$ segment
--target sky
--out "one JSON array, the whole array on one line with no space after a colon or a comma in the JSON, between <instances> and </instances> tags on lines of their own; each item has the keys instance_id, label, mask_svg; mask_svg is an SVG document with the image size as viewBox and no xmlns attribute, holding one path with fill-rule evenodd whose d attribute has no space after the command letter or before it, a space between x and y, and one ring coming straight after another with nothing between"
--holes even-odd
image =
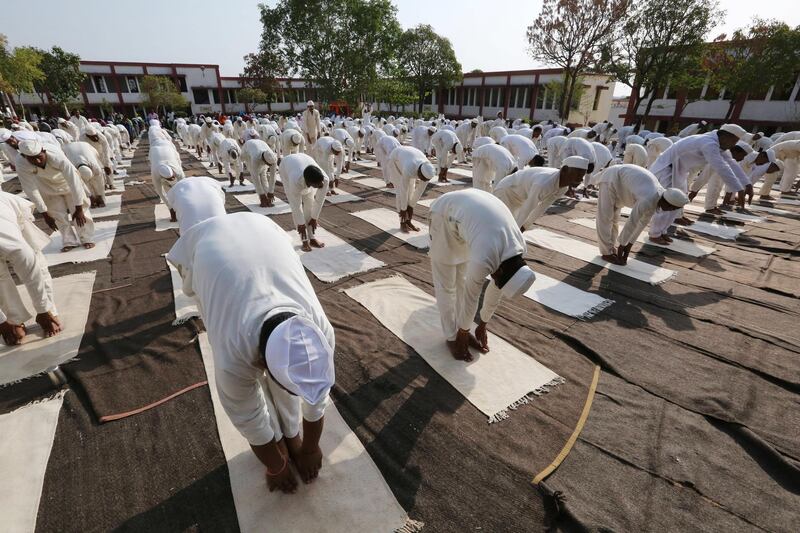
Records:
<instances>
[{"instance_id":1,"label":"sky","mask_svg":"<svg viewBox=\"0 0 800 533\"><path fill-rule=\"evenodd\" d=\"M56 45L90 60L220 64L222 76L236 76L241 72L244 55L257 49L261 31L257 2L240 0L140 0L130 3L113 0L39 0L3 2L0 8L0 32L7 35L10 46L31 45L46 49ZM402 27L407 28L422 23L430 24L440 34L450 39L465 72L478 68L484 71L528 69L540 67L530 56L527 49L526 30L539 12L541 0L394 0ZM727 12L724 23L711 33L710 38L746 25L755 16L780 19L793 26L800 26L800 11L795 0L719 0L721 8ZM80 26L87 27L88 31L75 30ZM625 91L618 85L617 95Z\"/></svg>"}]
</instances>

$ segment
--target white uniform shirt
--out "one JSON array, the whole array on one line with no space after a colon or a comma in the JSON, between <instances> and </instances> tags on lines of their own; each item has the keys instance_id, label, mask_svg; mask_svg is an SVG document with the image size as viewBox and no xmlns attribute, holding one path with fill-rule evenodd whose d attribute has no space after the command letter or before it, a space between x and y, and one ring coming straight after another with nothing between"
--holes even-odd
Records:
<instances>
[{"instance_id":1,"label":"white uniform shirt","mask_svg":"<svg viewBox=\"0 0 800 533\"><path fill-rule=\"evenodd\" d=\"M22 155L18 153L15 164L21 185L27 196L34 204L39 212L43 213L47 211L47 207L40 193L54 196L63 195L69 195L70 206L83 205L86 199L85 188L76 168L69 160L62 151L51 151L49 147L44 148L47 155L45 169L32 164Z\"/></svg>"},{"instance_id":2,"label":"white uniform shirt","mask_svg":"<svg viewBox=\"0 0 800 533\"><path fill-rule=\"evenodd\" d=\"M418 171L421 165L428 162L426 157L418 148L407 146L398 146L388 156L387 164L390 170L390 177L395 186L396 203L398 211L405 211L409 206L414 207L426 188L427 183L418 179Z\"/></svg>"},{"instance_id":3,"label":"white uniform shirt","mask_svg":"<svg viewBox=\"0 0 800 533\"><path fill-rule=\"evenodd\" d=\"M291 208L295 226L304 225L310 219L318 219L329 187L330 178L323 170L324 184L321 188L316 189L307 185L304 178L304 171L309 166L319 166L312 157L306 154L291 154L283 158L279 167L279 171L286 196ZM313 201L310 213L304 213L303 208L303 196L313 196Z\"/></svg>"},{"instance_id":4,"label":"white uniform shirt","mask_svg":"<svg viewBox=\"0 0 800 533\"><path fill-rule=\"evenodd\" d=\"M260 332L265 320L281 312L290 312L309 319L321 329L331 347L335 347L334 332L305 273L304 268L285 231L266 217L252 213L237 213L211 218L195 225L183 233L167 255L168 259L182 274L184 293L196 297L214 354L216 381L221 403L235 427L253 445L262 445L271 441L274 435L266 402L259 380L263 379L264 371L257 363L264 360L264 354L259 353ZM303 417L310 421L320 420L328 401L327 397L315 406L303 402Z\"/></svg>"},{"instance_id":5,"label":"white uniform shirt","mask_svg":"<svg viewBox=\"0 0 800 533\"><path fill-rule=\"evenodd\" d=\"M723 151L720 147L717 132L713 131L699 135L694 135L681 139L662 153L651 166L650 170L661 180L661 185L665 187L676 187L686 192L688 176L692 171L698 171L708 164L720 177L729 190L735 192L742 190L746 185L750 184L749 178L732 157L728 150Z\"/></svg>"},{"instance_id":6,"label":"white uniform shirt","mask_svg":"<svg viewBox=\"0 0 800 533\"><path fill-rule=\"evenodd\" d=\"M509 150L516 159L518 168L522 168L530 163L534 156L539 154L538 150L532 140L524 136L517 134L508 134L500 140L500 145Z\"/></svg>"},{"instance_id":7,"label":"white uniform shirt","mask_svg":"<svg viewBox=\"0 0 800 533\"><path fill-rule=\"evenodd\" d=\"M225 194L220 183L215 179L205 176L197 176L182 180L168 191L167 196L169 203L176 213L181 234L183 234L196 224L211 217L225 215Z\"/></svg>"},{"instance_id":8,"label":"white uniform shirt","mask_svg":"<svg viewBox=\"0 0 800 533\"><path fill-rule=\"evenodd\" d=\"M566 192L567 187L559 187L559 181L560 169L546 167L524 168L505 178L495 187L494 194L514 213L517 226L527 228L537 219L543 215L551 204Z\"/></svg>"}]
</instances>

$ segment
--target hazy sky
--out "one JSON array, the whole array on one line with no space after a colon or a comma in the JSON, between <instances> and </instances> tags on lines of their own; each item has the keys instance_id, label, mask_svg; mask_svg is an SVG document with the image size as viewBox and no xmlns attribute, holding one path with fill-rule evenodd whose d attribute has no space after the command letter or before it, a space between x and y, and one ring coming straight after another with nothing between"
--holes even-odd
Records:
<instances>
[{"instance_id":1,"label":"hazy sky","mask_svg":"<svg viewBox=\"0 0 800 533\"><path fill-rule=\"evenodd\" d=\"M257 2L240 0L137 0L125 3L114 0L40 0L34 1L4 1L0 7L0 32L7 35L11 46L28 45L46 48L56 45L77 53L85 60L105 60L220 64L222 76L235 76L241 72L243 55L256 49L261 30ZM421 23L431 24L437 32L449 38L465 71L479 68L485 71L534 68L539 66L528 56L525 30L538 13L541 0L393 0L398 9L398 17L404 28ZM800 25L800 11L797 0L720 0L721 7L727 11L725 23L713 32L711 37L745 25L755 16L781 19L793 26Z\"/></svg>"}]
</instances>

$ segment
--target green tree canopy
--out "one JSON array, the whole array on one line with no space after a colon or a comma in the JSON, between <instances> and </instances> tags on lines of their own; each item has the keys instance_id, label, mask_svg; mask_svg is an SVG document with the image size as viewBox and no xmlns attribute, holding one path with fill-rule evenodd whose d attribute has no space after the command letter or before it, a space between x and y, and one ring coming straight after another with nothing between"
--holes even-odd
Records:
<instances>
[{"instance_id":1,"label":"green tree canopy","mask_svg":"<svg viewBox=\"0 0 800 533\"><path fill-rule=\"evenodd\" d=\"M425 96L435 89L448 87L462 79L462 68L457 59L451 43L448 39L437 34L430 25L419 25L402 33L398 45L398 67L404 77L416 88L419 112L422 112Z\"/></svg>"},{"instance_id":2,"label":"green tree canopy","mask_svg":"<svg viewBox=\"0 0 800 533\"><path fill-rule=\"evenodd\" d=\"M160 107L166 112L166 108L186 108L190 103L181 95L172 78L165 76L151 76L144 76L142 80L141 88L146 98L144 105L149 108L156 110Z\"/></svg>"},{"instance_id":3,"label":"green tree canopy","mask_svg":"<svg viewBox=\"0 0 800 533\"><path fill-rule=\"evenodd\" d=\"M271 64L291 65L289 72L304 76L317 85L322 97L329 100L342 98L355 105L361 95L369 91L378 76L380 66L389 61L394 53L400 26L396 17L396 9L389 0L341 0L335 3L318 0L279 0L274 7L259 4L263 29L259 50L262 55L269 49Z\"/></svg>"},{"instance_id":4,"label":"green tree canopy","mask_svg":"<svg viewBox=\"0 0 800 533\"><path fill-rule=\"evenodd\" d=\"M50 50L43 53L40 67L46 77L39 84L40 88L49 93L53 101L64 106L65 111L68 117L67 103L79 96L81 84L86 76L80 70L80 58L77 54L69 53L59 47L55 46Z\"/></svg>"},{"instance_id":5,"label":"green tree canopy","mask_svg":"<svg viewBox=\"0 0 800 533\"><path fill-rule=\"evenodd\" d=\"M44 80L45 76L40 67L43 55L33 47L18 47L9 52L3 45L3 50L0 54L0 77L8 88L17 95L18 103L23 93L34 93L36 84ZM25 116L24 109L20 104L23 117Z\"/></svg>"},{"instance_id":6,"label":"green tree canopy","mask_svg":"<svg viewBox=\"0 0 800 533\"><path fill-rule=\"evenodd\" d=\"M254 104L267 103L267 94L260 89L251 87L246 87L239 90L237 96L239 101L245 104L246 112L249 112L249 106Z\"/></svg>"}]
</instances>

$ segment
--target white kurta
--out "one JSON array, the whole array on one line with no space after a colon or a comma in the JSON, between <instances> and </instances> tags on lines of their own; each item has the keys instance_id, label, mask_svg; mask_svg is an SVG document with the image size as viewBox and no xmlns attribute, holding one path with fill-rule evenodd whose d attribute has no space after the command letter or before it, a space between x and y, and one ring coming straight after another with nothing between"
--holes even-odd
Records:
<instances>
[{"instance_id":1,"label":"white kurta","mask_svg":"<svg viewBox=\"0 0 800 533\"><path fill-rule=\"evenodd\" d=\"M624 151L623 160L623 164L631 164L639 166L643 168L647 168L648 160L648 155L647 150L643 145L637 144L627 144Z\"/></svg>"},{"instance_id":2,"label":"white kurta","mask_svg":"<svg viewBox=\"0 0 800 533\"><path fill-rule=\"evenodd\" d=\"M449 340L455 340L459 328L468 330L472 325L486 277L497 270L503 261L525 253L526 249L524 238L509 209L497 198L486 192L474 189L445 193L431 206L430 225L431 245L429 253L431 260L435 293L444 335ZM492 280L486 290L480 315L482 321L486 322L490 319L500 300L500 290Z\"/></svg>"},{"instance_id":3,"label":"white kurta","mask_svg":"<svg viewBox=\"0 0 800 533\"><path fill-rule=\"evenodd\" d=\"M664 189L653 174L647 170L636 165L624 164L608 168L598 176L596 181L599 187L598 210L596 225L600 250L603 255L614 254L617 243L624 246L636 241L655 212ZM618 234L618 221L621 207L632 207L632 211L621 233Z\"/></svg>"},{"instance_id":4,"label":"white kurta","mask_svg":"<svg viewBox=\"0 0 800 533\"><path fill-rule=\"evenodd\" d=\"M517 134L509 134L502 138L499 144L504 147L516 158L518 168L521 169L528 165L533 158L539 153L538 150L531 139Z\"/></svg>"},{"instance_id":5,"label":"white kurta","mask_svg":"<svg viewBox=\"0 0 800 533\"><path fill-rule=\"evenodd\" d=\"M329 186L330 178L325 172L324 185L318 189L307 186L304 177L304 171L309 166L319 166L312 157L305 154L293 154L283 158L279 168L285 193L292 212L294 226L307 225L311 219L318 219L322 209ZM306 227L310 239L312 234L311 228Z\"/></svg>"},{"instance_id":6,"label":"white kurta","mask_svg":"<svg viewBox=\"0 0 800 533\"><path fill-rule=\"evenodd\" d=\"M335 157L334 148L338 148L340 153L344 151L340 142L331 136L319 137L309 151L309 155L314 159L319 167L332 179L338 178L338 172L335 163Z\"/></svg>"},{"instance_id":7,"label":"white kurta","mask_svg":"<svg viewBox=\"0 0 800 533\"><path fill-rule=\"evenodd\" d=\"M168 198L168 190L185 177L180 158L172 145L160 144L150 146L148 157L150 164L150 170L154 188L163 203L172 208ZM171 168L174 175L170 178L164 178L158 173L158 167L163 163Z\"/></svg>"},{"instance_id":8,"label":"white kurta","mask_svg":"<svg viewBox=\"0 0 800 533\"><path fill-rule=\"evenodd\" d=\"M106 176L100 156L96 149L89 143L79 141L66 144L63 147L63 152L73 165L78 169L82 166L86 166L92 171L92 175L89 179L84 181L86 186L92 195L105 199L105 182Z\"/></svg>"},{"instance_id":9,"label":"white kurta","mask_svg":"<svg viewBox=\"0 0 800 533\"><path fill-rule=\"evenodd\" d=\"M214 216L225 215L225 194L219 182L212 178L205 176L196 176L187 179L183 179L172 187L167 194L169 204L175 210L181 234L183 234L196 224Z\"/></svg>"},{"instance_id":10,"label":"white kurta","mask_svg":"<svg viewBox=\"0 0 800 533\"><path fill-rule=\"evenodd\" d=\"M219 143L217 150L217 156L219 161L223 167L223 172L227 175L232 174L235 179L241 175L242 171L242 162L241 151L238 142L233 138L226 138Z\"/></svg>"},{"instance_id":11,"label":"white kurta","mask_svg":"<svg viewBox=\"0 0 800 533\"><path fill-rule=\"evenodd\" d=\"M34 316L25 306L18 292L17 286L8 269L7 263L11 264L17 276L27 289L36 314L48 312L57 315L52 282L46 260L40 251L50 240L34 223L33 211L34 207L32 203L16 195L0 191L0 323L8 321L19 326Z\"/></svg>"},{"instance_id":12,"label":"white kurta","mask_svg":"<svg viewBox=\"0 0 800 533\"><path fill-rule=\"evenodd\" d=\"M388 163L390 154L397 148L401 146L400 142L396 137L386 136L381 138L374 150L375 157L381 167L383 179L387 185L392 182L392 179Z\"/></svg>"},{"instance_id":13,"label":"white kurta","mask_svg":"<svg viewBox=\"0 0 800 533\"><path fill-rule=\"evenodd\" d=\"M184 293L196 297L214 354L216 382L222 406L237 429L253 445L262 445L284 437L293 438L300 432L301 419L316 421L323 417L328 397L313 406L275 386L259 365L265 356L259 352L260 331L265 320L279 313L288 312L307 318L320 328L331 347L335 347L334 332L305 273L303 266L284 230L267 218L253 213L237 213L211 218L194 226L182 234L166 257L182 273ZM273 406L278 412L269 412Z\"/></svg>"},{"instance_id":14,"label":"white kurta","mask_svg":"<svg viewBox=\"0 0 800 533\"><path fill-rule=\"evenodd\" d=\"M412 146L429 156L431 147L430 143L432 135L429 134L430 126L419 125L412 129L411 134L412 139L411 140Z\"/></svg>"},{"instance_id":15,"label":"white kurta","mask_svg":"<svg viewBox=\"0 0 800 533\"><path fill-rule=\"evenodd\" d=\"M397 211L405 211L409 206L413 209L426 188L427 182L418 179L418 171L421 165L428 162L424 154L415 147L405 146L399 146L392 151L387 160L391 182L395 184L395 195Z\"/></svg>"},{"instance_id":16,"label":"white kurta","mask_svg":"<svg viewBox=\"0 0 800 533\"><path fill-rule=\"evenodd\" d=\"M92 140L82 132L79 138L80 141L88 143L93 146L98 153L102 164L106 168L113 169L113 164L111 160L113 154L107 139L102 133L98 133L97 137L97 141Z\"/></svg>"},{"instance_id":17,"label":"white kurta","mask_svg":"<svg viewBox=\"0 0 800 533\"><path fill-rule=\"evenodd\" d=\"M774 145L770 148L775 152L777 158L783 161L784 165L784 170L781 180L780 189L782 193L789 192L797 179L800 160L800 140L782 140Z\"/></svg>"},{"instance_id":18,"label":"white kurta","mask_svg":"<svg viewBox=\"0 0 800 533\"><path fill-rule=\"evenodd\" d=\"M302 120L303 129L307 137L306 139L309 145L309 146L314 144L321 133L322 128L321 124L319 111L315 109L307 109L303 111Z\"/></svg>"},{"instance_id":19,"label":"white kurta","mask_svg":"<svg viewBox=\"0 0 800 533\"><path fill-rule=\"evenodd\" d=\"M517 162L513 155L505 148L497 144L489 144L479 147L473 151L473 187L484 191L491 192L496 185L506 176L514 172Z\"/></svg>"},{"instance_id":20,"label":"white kurta","mask_svg":"<svg viewBox=\"0 0 800 533\"><path fill-rule=\"evenodd\" d=\"M560 169L545 167L525 168L503 179L501 183L495 187L494 193L509 209L513 215L518 227L529 229L534 222L545 213L552 203L566 192L567 187L559 187Z\"/></svg>"},{"instance_id":21,"label":"white kurta","mask_svg":"<svg viewBox=\"0 0 800 533\"><path fill-rule=\"evenodd\" d=\"M436 151L436 158L437 170L441 172L442 169L449 169L458 152L463 151L458 138L454 131L447 129L439 129L431 138L431 147Z\"/></svg>"},{"instance_id":22,"label":"white kurta","mask_svg":"<svg viewBox=\"0 0 800 533\"><path fill-rule=\"evenodd\" d=\"M268 194L274 194L276 178L277 162L277 156L266 142L260 139L252 139L245 142L242 148L242 158L250 173L250 179L254 184L257 194L261 195Z\"/></svg>"}]
</instances>

